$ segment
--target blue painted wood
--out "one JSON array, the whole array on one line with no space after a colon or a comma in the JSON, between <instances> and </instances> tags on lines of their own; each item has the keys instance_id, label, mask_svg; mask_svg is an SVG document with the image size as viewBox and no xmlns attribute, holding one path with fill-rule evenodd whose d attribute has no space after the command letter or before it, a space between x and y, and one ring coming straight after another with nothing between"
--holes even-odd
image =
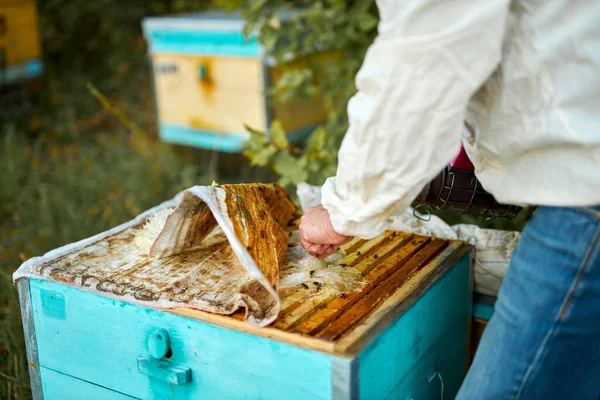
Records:
<instances>
[{"instance_id":1,"label":"blue painted wood","mask_svg":"<svg viewBox=\"0 0 600 400\"><path fill-rule=\"evenodd\" d=\"M41 370L43 395L45 400L130 400L134 398L85 381L79 380L67 375L62 374L47 368L42 367Z\"/></svg>"},{"instance_id":2,"label":"blue painted wood","mask_svg":"<svg viewBox=\"0 0 600 400\"><path fill-rule=\"evenodd\" d=\"M31 77L36 77L41 75L43 71L43 64L41 60L37 59L33 59L25 63L25 69L28 77L33 78Z\"/></svg>"},{"instance_id":3,"label":"blue painted wood","mask_svg":"<svg viewBox=\"0 0 600 400\"><path fill-rule=\"evenodd\" d=\"M466 360L465 347L460 345L466 341L467 327L465 320L461 317L452 323L448 329L442 334L410 371L384 398L389 399L411 399L420 400L441 398L440 394L443 393L443 399L454 399L464 378L464 368Z\"/></svg>"},{"instance_id":4,"label":"blue painted wood","mask_svg":"<svg viewBox=\"0 0 600 400\"><path fill-rule=\"evenodd\" d=\"M65 303L64 296L60 293L52 291L40 290L40 296L44 312L49 317L61 319L65 319Z\"/></svg>"},{"instance_id":5,"label":"blue painted wood","mask_svg":"<svg viewBox=\"0 0 600 400\"><path fill-rule=\"evenodd\" d=\"M165 142L177 144L217 150L225 152L239 152L243 149L243 145L248 136L243 133L235 134L216 134L215 132L164 123L161 123L159 127L159 136Z\"/></svg>"},{"instance_id":6,"label":"blue painted wood","mask_svg":"<svg viewBox=\"0 0 600 400\"><path fill-rule=\"evenodd\" d=\"M166 330L162 329L158 329L152 332L148 340L148 350L151 356L156 359L160 359L166 356L170 348L170 339L168 334Z\"/></svg>"},{"instance_id":7,"label":"blue painted wood","mask_svg":"<svg viewBox=\"0 0 600 400\"><path fill-rule=\"evenodd\" d=\"M48 281L30 280L34 322L38 339L38 353L40 365L138 398L177 399L211 398L226 399L280 399L283 392L287 399L321 399L331 397L331 367L334 357L271 340L217 327L206 323L108 298ZM174 385L138 372L137 357L146 352L148 336L158 328L164 328L169 334L173 355L169 360L175 364L188 366L192 371L192 381L186 385ZM45 315L41 298L41 290L59 293L64 296L66 314L64 321Z\"/></svg>"},{"instance_id":8,"label":"blue painted wood","mask_svg":"<svg viewBox=\"0 0 600 400\"><path fill-rule=\"evenodd\" d=\"M475 303L473 307L473 315L478 318L486 320L490 320L494 312L494 305L489 304Z\"/></svg>"},{"instance_id":9,"label":"blue painted wood","mask_svg":"<svg viewBox=\"0 0 600 400\"><path fill-rule=\"evenodd\" d=\"M460 260L442 277L436 282L410 307L406 310L402 317L396 320L365 349L359 354L360 362L360 399L381 399L392 390L436 341L444 331L448 330L452 323L457 320L462 320L466 329L467 321L470 316L469 305L471 301L469 289L470 256L468 253ZM452 345L458 347L462 353L466 354L467 339L465 330L460 340ZM459 368L464 369L464 362Z\"/></svg>"},{"instance_id":10,"label":"blue painted wood","mask_svg":"<svg viewBox=\"0 0 600 400\"><path fill-rule=\"evenodd\" d=\"M148 355L142 355L138 357L137 366L139 372L148 376L176 385L184 385L190 383L192 379L191 369L187 366L175 364L167 360L160 360Z\"/></svg>"},{"instance_id":11,"label":"blue painted wood","mask_svg":"<svg viewBox=\"0 0 600 400\"><path fill-rule=\"evenodd\" d=\"M15 83L37 77L41 75L43 71L43 65L42 60L34 59L29 61L19 64L8 66L2 70L0 68L0 81L7 83Z\"/></svg>"},{"instance_id":12,"label":"blue painted wood","mask_svg":"<svg viewBox=\"0 0 600 400\"><path fill-rule=\"evenodd\" d=\"M200 32L194 31L156 30L154 31L146 32L146 37L149 44L149 50L150 54L164 53L189 54L222 55L248 57L260 57L262 50L255 34L246 39L241 32Z\"/></svg>"},{"instance_id":13,"label":"blue painted wood","mask_svg":"<svg viewBox=\"0 0 600 400\"><path fill-rule=\"evenodd\" d=\"M163 141L176 144L187 145L204 148L213 149L225 152L238 152L242 151L244 147L244 143L247 139L247 135L241 132L239 135L231 134L224 135L214 133L214 132L164 123L159 125L159 136ZM309 125L304 127L288 132L288 140L292 143L299 143L310 135L318 125Z\"/></svg>"},{"instance_id":14,"label":"blue painted wood","mask_svg":"<svg viewBox=\"0 0 600 400\"><path fill-rule=\"evenodd\" d=\"M262 50L258 44L243 45L237 44L224 44L202 43L176 43L163 40L156 40L150 43L149 50L150 54L169 53L195 55L199 54L208 55L219 55L255 58L260 56Z\"/></svg>"}]
</instances>

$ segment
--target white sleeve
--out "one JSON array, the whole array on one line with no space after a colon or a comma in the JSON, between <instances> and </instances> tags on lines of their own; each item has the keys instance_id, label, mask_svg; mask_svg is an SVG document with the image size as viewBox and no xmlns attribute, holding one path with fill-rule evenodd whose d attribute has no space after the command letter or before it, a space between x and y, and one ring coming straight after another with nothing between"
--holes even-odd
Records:
<instances>
[{"instance_id":1,"label":"white sleeve","mask_svg":"<svg viewBox=\"0 0 600 400\"><path fill-rule=\"evenodd\" d=\"M404 211L428 182L458 153L465 111L470 98L499 64L510 0L463 0L459 1L413 0L408 1L378 0L381 17L378 36L367 52L364 62L356 78L357 93L348 104L349 127L339 152L337 176L328 179L323 187L322 204L329 211L334 229L340 233L367 238L375 237L387 229L389 218Z\"/></svg>"}]
</instances>

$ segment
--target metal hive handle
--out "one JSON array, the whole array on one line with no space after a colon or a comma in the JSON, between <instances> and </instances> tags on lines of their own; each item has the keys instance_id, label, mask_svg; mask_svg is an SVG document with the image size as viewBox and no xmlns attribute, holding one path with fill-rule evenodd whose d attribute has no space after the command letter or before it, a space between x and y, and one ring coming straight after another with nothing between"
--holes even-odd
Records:
<instances>
[{"instance_id":1,"label":"metal hive handle","mask_svg":"<svg viewBox=\"0 0 600 400\"><path fill-rule=\"evenodd\" d=\"M437 377L440 381L440 400L443 400L444 396L444 382L442 376L440 372L433 370L435 371L432 371L427 380L428 385L429 384Z\"/></svg>"}]
</instances>

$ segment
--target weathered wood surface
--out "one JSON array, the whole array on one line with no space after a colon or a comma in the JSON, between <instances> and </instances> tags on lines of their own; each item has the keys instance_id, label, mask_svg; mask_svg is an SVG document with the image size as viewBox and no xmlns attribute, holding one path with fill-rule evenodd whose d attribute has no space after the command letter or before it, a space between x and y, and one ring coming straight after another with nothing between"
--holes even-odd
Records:
<instances>
[{"instance_id":1,"label":"weathered wood surface","mask_svg":"<svg viewBox=\"0 0 600 400\"><path fill-rule=\"evenodd\" d=\"M464 371L460 367L465 361L465 349L462 343L465 335L465 325L464 320L458 319L451 323L447 322L446 328L437 339L421 357L417 363L409 369L401 369L406 372L397 382L398 374L393 374L382 366L383 359L369 365L378 371L385 370L379 377L372 371L372 376L361 381L361 394L360 398L365 400L376 399L394 400L399 399L454 399L464 378ZM398 354L391 354L388 362L393 360ZM394 389L385 394L390 387ZM397 369L392 367L391 371ZM441 379L443 380L443 391Z\"/></svg>"},{"instance_id":2,"label":"weathered wood surface","mask_svg":"<svg viewBox=\"0 0 600 400\"><path fill-rule=\"evenodd\" d=\"M288 235L284 230L296 217L296 208L279 185L228 185L217 187L194 187L185 192L181 202L169 217L162 231L149 251L154 257L143 254L134 244L135 226L56 259L36 266L36 273L80 287L102 292L157 308L189 307L222 314L230 314L244 307L247 321L260 327L270 323L279 315L280 303L276 291L279 273L287 249Z\"/></svg>"},{"instance_id":3,"label":"weathered wood surface","mask_svg":"<svg viewBox=\"0 0 600 400\"><path fill-rule=\"evenodd\" d=\"M362 320L370 313L374 310L399 287L406 281L408 277L424 265L447 244L442 241L432 241L427 248L418 253L419 248L423 246L426 241L425 239L418 239L413 241L413 247L409 247L406 255L401 260L406 262L396 269L390 277L377 285L372 287L372 291L367 292L355 305L336 320L331 322L328 326L318 333L318 337L334 340L338 338L346 332L348 326L354 326ZM411 257L414 253L415 257Z\"/></svg>"},{"instance_id":4,"label":"weathered wood surface","mask_svg":"<svg viewBox=\"0 0 600 400\"><path fill-rule=\"evenodd\" d=\"M380 283L390 276L390 275L403 260L413 254L419 248L409 243L412 235L398 232L392 236L392 239L385 242L388 244L382 244L382 248L356 267L365 275L366 285L362 291L338 297L324 307L316 311L295 328L295 331L307 334L316 334L320 332L356 304L361 299ZM369 247L370 242L359 248L343 261L353 264L352 258L356 257L356 253L366 254L365 248ZM423 240L418 240L419 246L423 245Z\"/></svg>"},{"instance_id":5,"label":"weathered wood surface","mask_svg":"<svg viewBox=\"0 0 600 400\"><path fill-rule=\"evenodd\" d=\"M425 265L421 267L415 272L399 287L380 305L366 318L358 324L351 330L347 331L335 344L335 351L344 354L356 354L374 338L395 321L422 296L427 295L431 298L436 296L430 294L428 289L447 273L449 269L454 268L456 263L463 258L464 270L469 271L470 258L464 256L472 247L460 241L451 241L446 248L441 251ZM463 283L468 286L468 279L458 278L454 283ZM442 304L457 308L446 299ZM470 301L465 301L457 304L468 307ZM470 292L466 290L467 298ZM454 274L461 276L458 271Z\"/></svg>"},{"instance_id":6,"label":"weathered wood surface","mask_svg":"<svg viewBox=\"0 0 600 400\"><path fill-rule=\"evenodd\" d=\"M17 284L19 298L21 310L21 317L25 339L29 375L30 379L32 397L34 400L43 399L42 392L39 360L38 355L38 345L33 315L29 282L28 280L19 280Z\"/></svg>"}]
</instances>

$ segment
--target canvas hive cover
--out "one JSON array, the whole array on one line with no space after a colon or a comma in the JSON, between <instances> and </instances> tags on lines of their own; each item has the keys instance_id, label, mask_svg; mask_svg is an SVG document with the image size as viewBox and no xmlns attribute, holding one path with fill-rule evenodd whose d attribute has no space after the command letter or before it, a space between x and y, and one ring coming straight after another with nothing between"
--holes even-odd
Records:
<instances>
[{"instance_id":1,"label":"canvas hive cover","mask_svg":"<svg viewBox=\"0 0 600 400\"><path fill-rule=\"evenodd\" d=\"M23 265L15 274L15 279L26 276L58 281L156 308L187 307L222 314L231 314L240 308L246 308L246 321L253 325L266 326L277 318L281 305L277 290L279 271L284 259L288 243L288 235L283 229L298 217L296 208L283 189L277 184L243 184L216 186L196 186L187 190L175 200L137 218L133 221L106 233L58 250L64 253L57 259L54 251L41 258L34 258ZM158 235L150 245L147 254L135 244L136 235L148 216L175 206Z\"/></svg>"}]
</instances>

